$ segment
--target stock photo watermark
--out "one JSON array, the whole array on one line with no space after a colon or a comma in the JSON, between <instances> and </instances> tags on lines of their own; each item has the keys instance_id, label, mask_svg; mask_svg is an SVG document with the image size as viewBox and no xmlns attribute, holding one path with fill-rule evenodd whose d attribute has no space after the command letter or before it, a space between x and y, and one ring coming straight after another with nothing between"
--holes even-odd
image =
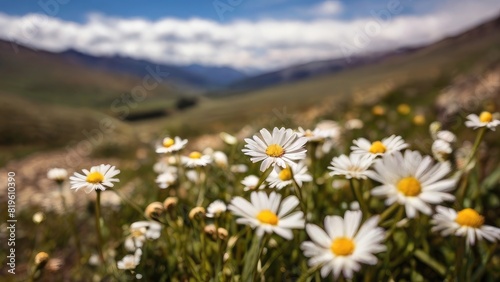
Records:
<instances>
[{"instance_id":1,"label":"stock photo watermark","mask_svg":"<svg viewBox=\"0 0 500 282\"><path fill-rule=\"evenodd\" d=\"M367 22L366 22L362 28L358 28L358 31L354 34L350 43L344 42L340 43L340 48L345 59L348 63L352 62L351 56L359 53L369 45L375 37L381 34L382 30L388 27L394 17L402 12L404 8L402 1L398 0L390 0L383 9L370 11L371 19ZM413 0L408 0L406 1L410 2Z\"/></svg>"},{"instance_id":2,"label":"stock photo watermark","mask_svg":"<svg viewBox=\"0 0 500 282\"><path fill-rule=\"evenodd\" d=\"M221 21L225 20L224 15L229 12L233 12L236 8L242 4L245 0L216 0L212 2L214 9L218 16L220 21Z\"/></svg>"},{"instance_id":3,"label":"stock photo watermark","mask_svg":"<svg viewBox=\"0 0 500 282\"><path fill-rule=\"evenodd\" d=\"M34 14L28 17L22 22L21 27L21 38L16 38L13 36L10 37L11 45L16 55L19 51L18 41L28 41L32 39L37 36L40 32L40 27L48 21L49 17L53 17L60 13L61 6L68 4L72 0L40 0L36 2L41 9L44 14ZM39 51L31 44L23 44L32 50Z\"/></svg>"},{"instance_id":4,"label":"stock photo watermark","mask_svg":"<svg viewBox=\"0 0 500 282\"><path fill-rule=\"evenodd\" d=\"M6 220L8 235L6 245L7 243L8 254L6 258L8 269L7 271L11 274L15 274L16 268L16 226L17 222L16 215L16 185L15 172L7 172L7 209L8 219Z\"/></svg>"}]
</instances>

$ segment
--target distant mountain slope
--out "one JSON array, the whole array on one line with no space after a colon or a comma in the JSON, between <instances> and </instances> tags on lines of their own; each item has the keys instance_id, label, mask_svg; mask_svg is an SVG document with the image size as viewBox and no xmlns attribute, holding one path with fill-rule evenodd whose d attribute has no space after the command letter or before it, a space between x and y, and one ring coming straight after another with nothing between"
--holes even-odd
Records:
<instances>
[{"instance_id":1,"label":"distant mountain slope","mask_svg":"<svg viewBox=\"0 0 500 282\"><path fill-rule=\"evenodd\" d=\"M196 64L191 65L180 68L194 74L196 74L204 78L212 83L212 84L221 86L229 84L246 78L245 74L233 68L222 66L207 66Z\"/></svg>"},{"instance_id":2,"label":"distant mountain slope","mask_svg":"<svg viewBox=\"0 0 500 282\"><path fill-rule=\"evenodd\" d=\"M4 91L13 95L19 95L40 102L83 107L97 107L109 111L112 104L116 101L120 102L125 93L129 93L136 87L143 87L143 77L130 74L114 73L89 67L67 59L59 54L36 50L0 40L0 91ZM176 92L162 77L160 83L155 84L136 105L129 105L131 109L152 100L168 100L177 99L180 93Z\"/></svg>"},{"instance_id":3,"label":"distant mountain slope","mask_svg":"<svg viewBox=\"0 0 500 282\"><path fill-rule=\"evenodd\" d=\"M117 73L137 75L142 77L150 72L147 68L154 68L158 67L162 72L168 73L168 81L187 90L196 90L201 91L226 85L237 80L244 78L246 76L235 69L227 67L217 67L197 65L192 65L186 66L167 64L156 63L149 61L120 56L102 57L97 57L89 55L73 50L69 50L59 54L64 58L74 63L77 63L101 70L109 71Z\"/></svg>"}]
</instances>

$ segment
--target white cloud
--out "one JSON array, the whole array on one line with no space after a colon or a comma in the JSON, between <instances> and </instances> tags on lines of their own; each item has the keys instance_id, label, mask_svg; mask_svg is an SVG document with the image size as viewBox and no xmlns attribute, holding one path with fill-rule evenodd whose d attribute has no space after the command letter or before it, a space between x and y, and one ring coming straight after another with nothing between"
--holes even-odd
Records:
<instances>
[{"instance_id":1,"label":"white cloud","mask_svg":"<svg viewBox=\"0 0 500 282\"><path fill-rule=\"evenodd\" d=\"M93 14L83 23L77 23L37 14L21 16L12 16L0 13L0 38L11 40L37 48L53 51L61 51L71 48L94 55L121 55L150 60L155 62L185 64L196 63L212 65L228 65L241 68L274 69L301 62L343 56L346 52L361 53L393 49L404 46L428 43L468 28L498 14L500 7L500 1L495 0L479 1L460 0L447 2L434 12L421 15L403 15L382 5L376 12L383 11L382 21L374 14L370 17L347 20L320 18L313 20L239 20L228 23L196 18L188 19L165 18L155 21L138 18L126 19ZM324 9L330 13L335 12L335 8ZM399 2L403 10L406 2Z\"/></svg>"}]
</instances>

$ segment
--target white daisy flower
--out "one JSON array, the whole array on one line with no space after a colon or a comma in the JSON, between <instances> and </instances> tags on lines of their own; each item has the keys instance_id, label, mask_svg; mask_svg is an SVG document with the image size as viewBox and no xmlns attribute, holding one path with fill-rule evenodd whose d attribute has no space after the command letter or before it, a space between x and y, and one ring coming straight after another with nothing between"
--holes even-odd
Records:
<instances>
[{"instance_id":1,"label":"white daisy flower","mask_svg":"<svg viewBox=\"0 0 500 282\"><path fill-rule=\"evenodd\" d=\"M112 187L114 186L113 182L119 182L119 179L113 177L119 174L120 170L115 169L115 166L100 164L102 165L97 166L93 166L90 170L84 169L82 170L84 175L75 172L73 176L70 177L71 189L79 190L81 188L85 188L86 192L89 193L94 190L98 189L103 191L106 190L106 187Z\"/></svg>"},{"instance_id":2,"label":"white daisy flower","mask_svg":"<svg viewBox=\"0 0 500 282\"><path fill-rule=\"evenodd\" d=\"M325 137L326 138L324 133L319 129L317 128L313 130L307 129L305 130L301 127L299 127L297 133L299 137L303 137L307 138L307 141L310 142L319 142L324 141Z\"/></svg>"},{"instance_id":3,"label":"white daisy flower","mask_svg":"<svg viewBox=\"0 0 500 282\"><path fill-rule=\"evenodd\" d=\"M250 193L251 203L241 197L235 197L227 208L240 218L235 221L239 224L245 224L256 230L256 234L260 237L265 233L275 233L289 241L294 237L291 229L303 229L305 223L302 212L298 211L291 213L299 204L298 199L294 196L289 196L281 202L281 195L273 192L268 196L264 191Z\"/></svg>"},{"instance_id":4,"label":"white daisy flower","mask_svg":"<svg viewBox=\"0 0 500 282\"><path fill-rule=\"evenodd\" d=\"M385 155L374 163L374 171L370 171L368 175L370 178L383 184L372 189L372 195L386 197L385 205L390 205L396 202L405 206L406 214L409 218L414 218L417 214L417 210L425 214L430 215L432 211L429 204L436 204L446 201L452 201L456 198L449 192L455 188L456 179L443 179L451 170L450 162L445 162L434 164L430 156L422 157L418 151L414 151L406 150L404 155L400 152L396 152L390 155Z\"/></svg>"},{"instance_id":5,"label":"white daisy flower","mask_svg":"<svg viewBox=\"0 0 500 282\"><path fill-rule=\"evenodd\" d=\"M213 161L209 155L204 155L199 152L195 151L193 151L187 156L182 156L181 161L182 159L182 162L185 166L190 168L195 167L205 166Z\"/></svg>"},{"instance_id":6,"label":"white daisy flower","mask_svg":"<svg viewBox=\"0 0 500 282\"><path fill-rule=\"evenodd\" d=\"M247 155L251 156L251 161L255 163L261 161L260 171L264 171L271 166L278 166L286 169L286 164L290 164L297 160L303 160L306 156L306 150L304 146L307 141L306 137L300 137L290 129L283 128L279 129L275 127L273 130L272 134L266 129L259 130L262 136L262 139L255 134L252 139L248 138L244 139L247 143L242 151Z\"/></svg>"},{"instance_id":7,"label":"white daisy flower","mask_svg":"<svg viewBox=\"0 0 500 282\"><path fill-rule=\"evenodd\" d=\"M438 206L431 222L435 225L430 231L436 232L440 231L442 236L454 235L457 236L465 236L468 244L473 245L475 244L476 240L482 240L483 238L491 242L494 242L500 239L500 228L487 225L484 225L484 217L482 216L476 211L474 209L468 208L462 210L457 213L454 209Z\"/></svg>"},{"instance_id":8,"label":"white daisy flower","mask_svg":"<svg viewBox=\"0 0 500 282\"><path fill-rule=\"evenodd\" d=\"M224 152L220 151L216 151L212 153L212 157L216 165L221 168L226 168L228 165L228 158L226 154Z\"/></svg>"},{"instance_id":9,"label":"white daisy flower","mask_svg":"<svg viewBox=\"0 0 500 282\"><path fill-rule=\"evenodd\" d=\"M64 182L67 178L68 177L68 173L66 169L60 168L53 168L49 170L47 174L48 179L52 180L56 182L60 183Z\"/></svg>"},{"instance_id":10,"label":"white daisy flower","mask_svg":"<svg viewBox=\"0 0 500 282\"><path fill-rule=\"evenodd\" d=\"M233 145L237 144L238 140L236 137L225 132L221 132L219 135L222 140L227 144L229 145Z\"/></svg>"},{"instance_id":11,"label":"white daisy flower","mask_svg":"<svg viewBox=\"0 0 500 282\"><path fill-rule=\"evenodd\" d=\"M321 121L316 125L316 129L318 129L320 133L320 135L323 135L325 139L326 138L334 139L335 140L339 138L341 134L341 128L337 122L329 120L325 120Z\"/></svg>"},{"instance_id":12,"label":"white daisy flower","mask_svg":"<svg viewBox=\"0 0 500 282\"><path fill-rule=\"evenodd\" d=\"M217 200L213 202L207 207L207 210L206 217L211 218L215 217L221 214L222 213L226 212L227 208L225 203L224 202L220 200Z\"/></svg>"},{"instance_id":13,"label":"white daisy flower","mask_svg":"<svg viewBox=\"0 0 500 282\"><path fill-rule=\"evenodd\" d=\"M273 170L266 180L269 182L269 187L274 188L281 189L289 185L293 184L294 178L296 182L301 188L303 182L308 182L312 181L312 176L307 173L307 168L303 162L299 162L301 163L290 165L283 169Z\"/></svg>"},{"instance_id":14,"label":"white daisy flower","mask_svg":"<svg viewBox=\"0 0 500 282\"><path fill-rule=\"evenodd\" d=\"M245 191L254 190L256 189L256 185L257 185L259 181L259 177L258 177L254 175L249 175L245 177L241 182L244 186L243 190ZM260 189L264 189L265 187L264 183L263 185L262 183L259 188Z\"/></svg>"},{"instance_id":15,"label":"white daisy flower","mask_svg":"<svg viewBox=\"0 0 500 282\"><path fill-rule=\"evenodd\" d=\"M346 120L344 127L349 130L360 129L364 127L364 124L362 120L358 119L351 119L347 121Z\"/></svg>"},{"instance_id":16,"label":"white daisy flower","mask_svg":"<svg viewBox=\"0 0 500 282\"><path fill-rule=\"evenodd\" d=\"M450 131L446 130L441 130L443 131L438 131L436 134L436 139L446 141L444 142L450 143L454 143L457 139L456 135Z\"/></svg>"},{"instance_id":17,"label":"white daisy flower","mask_svg":"<svg viewBox=\"0 0 500 282\"><path fill-rule=\"evenodd\" d=\"M158 175L155 181L161 189L165 189L172 185L176 182L177 178L177 168L175 167L168 167L164 172Z\"/></svg>"},{"instance_id":18,"label":"white daisy flower","mask_svg":"<svg viewBox=\"0 0 500 282\"><path fill-rule=\"evenodd\" d=\"M324 141L321 146L320 145L315 153L318 158L330 152L333 147L337 145L340 141L342 130L338 123L334 121L328 120L323 120L316 125L316 129L319 130L318 134L324 137Z\"/></svg>"},{"instance_id":19,"label":"white daisy flower","mask_svg":"<svg viewBox=\"0 0 500 282\"><path fill-rule=\"evenodd\" d=\"M470 128L476 129L482 127L486 127L494 131L496 126L500 125L500 120L494 118L493 114L489 112L485 111L483 111L479 116L475 114L471 114L467 116L467 120L465 123L466 126Z\"/></svg>"},{"instance_id":20,"label":"white daisy flower","mask_svg":"<svg viewBox=\"0 0 500 282\"><path fill-rule=\"evenodd\" d=\"M141 248L146 240L153 240L158 239L161 235L162 226L158 222L152 221L139 221L131 224L130 227L130 234L125 240L124 246L127 250L132 251L136 250L137 248Z\"/></svg>"},{"instance_id":21,"label":"white daisy flower","mask_svg":"<svg viewBox=\"0 0 500 282\"><path fill-rule=\"evenodd\" d=\"M139 265L141 256L142 255L142 251L141 249L137 249L133 255L127 255L117 262L117 265L118 269L127 270L132 270L136 268Z\"/></svg>"},{"instance_id":22,"label":"white daisy flower","mask_svg":"<svg viewBox=\"0 0 500 282\"><path fill-rule=\"evenodd\" d=\"M333 171L329 173L331 176L338 175L344 176L348 179L354 178L361 179L366 179L368 170L372 164L374 160L375 156L371 155L351 154L350 156L342 155L338 157L334 157L331 162L331 166L327 168Z\"/></svg>"},{"instance_id":23,"label":"white daisy flower","mask_svg":"<svg viewBox=\"0 0 500 282\"><path fill-rule=\"evenodd\" d=\"M157 145L156 149L156 153L171 153L179 151L184 148L188 141L187 139L181 139L181 138L177 136L173 138L167 137L163 139L161 144Z\"/></svg>"},{"instance_id":24,"label":"white daisy flower","mask_svg":"<svg viewBox=\"0 0 500 282\"><path fill-rule=\"evenodd\" d=\"M337 216L326 216L324 224L325 230L313 224L307 224L306 230L312 241L302 242L301 247L305 256L310 257L309 262L310 267L321 266L321 276L325 277L332 273L336 279L342 273L344 277L349 279L353 277L354 272L359 271L361 267L360 263L374 265L378 262L375 254L386 250L386 247L382 243L386 234L383 229L377 226L378 222L378 216L372 217L361 225L362 213L359 211L346 211L344 218Z\"/></svg>"},{"instance_id":25,"label":"white daisy flower","mask_svg":"<svg viewBox=\"0 0 500 282\"><path fill-rule=\"evenodd\" d=\"M198 183L199 179L199 175L197 171L192 169L187 171L186 170L185 176L186 174L187 179L193 183Z\"/></svg>"},{"instance_id":26,"label":"white daisy flower","mask_svg":"<svg viewBox=\"0 0 500 282\"><path fill-rule=\"evenodd\" d=\"M449 155L451 154L453 150L450 144L444 140L438 139L433 142L431 149L433 154L433 155L438 161L442 162L448 160Z\"/></svg>"},{"instance_id":27,"label":"white daisy flower","mask_svg":"<svg viewBox=\"0 0 500 282\"><path fill-rule=\"evenodd\" d=\"M248 170L248 166L244 164L233 164L235 165L231 165L230 170L231 172L236 173L246 173Z\"/></svg>"},{"instance_id":28,"label":"white daisy flower","mask_svg":"<svg viewBox=\"0 0 500 282\"><path fill-rule=\"evenodd\" d=\"M399 151L408 147L409 146L405 142L401 136L392 135L392 136L385 138L380 141L371 142L364 138L360 138L353 141L354 146L351 146L352 154L360 154L367 155L365 154L378 156L386 154L390 154L396 151Z\"/></svg>"}]
</instances>

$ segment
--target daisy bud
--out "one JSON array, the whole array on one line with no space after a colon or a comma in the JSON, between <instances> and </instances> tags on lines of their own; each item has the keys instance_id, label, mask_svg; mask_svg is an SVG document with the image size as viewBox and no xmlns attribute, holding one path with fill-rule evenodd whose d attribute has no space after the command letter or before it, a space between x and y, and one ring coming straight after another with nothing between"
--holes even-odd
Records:
<instances>
[{"instance_id":1,"label":"daisy bud","mask_svg":"<svg viewBox=\"0 0 500 282\"><path fill-rule=\"evenodd\" d=\"M225 240L228 236L228 232L225 228L219 227L217 230L218 235L221 240Z\"/></svg>"},{"instance_id":2,"label":"daisy bud","mask_svg":"<svg viewBox=\"0 0 500 282\"><path fill-rule=\"evenodd\" d=\"M238 239L238 237L237 236L233 236L231 237L230 237L227 244L227 248L232 248L236 243Z\"/></svg>"},{"instance_id":3,"label":"daisy bud","mask_svg":"<svg viewBox=\"0 0 500 282\"><path fill-rule=\"evenodd\" d=\"M37 267L39 269L43 268L48 261L49 259L49 255L45 252L41 252L37 253L34 260Z\"/></svg>"},{"instance_id":4,"label":"daisy bud","mask_svg":"<svg viewBox=\"0 0 500 282\"><path fill-rule=\"evenodd\" d=\"M164 205L160 202L152 202L154 203L150 203L146 208L144 214L146 218L154 220L158 220L159 217L163 214L164 210Z\"/></svg>"},{"instance_id":5,"label":"daisy bud","mask_svg":"<svg viewBox=\"0 0 500 282\"><path fill-rule=\"evenodd\" d=\"M205 209L202 207L194 207L189 213L189 217L192 221L198 214L200 217L204 217L206 212L205 213Z\"/></svg>"},{"instance_id":6,"label":"daisy bud","mask_svg":"<svg viewBox=\"0 0 500 282\"><path fill-rule=\"evenodd\" d=\"M204 227L204 232L208 235L214 239L215 239L215 236L214 235L216 231L216 228L214 224L209 224Z\"/></svg>"},{"instance_id":7,"label":"daisy bud","mask_svg":"<svg viewBox=\"0 0 500 282\"><path fill-rule=\"evenodd\" d=\"M165 210L167 210L171 208L175 208L178 202L178 198L176 197L167 197L163 203L163 206Z\"/></svg>"}]
</instances>

